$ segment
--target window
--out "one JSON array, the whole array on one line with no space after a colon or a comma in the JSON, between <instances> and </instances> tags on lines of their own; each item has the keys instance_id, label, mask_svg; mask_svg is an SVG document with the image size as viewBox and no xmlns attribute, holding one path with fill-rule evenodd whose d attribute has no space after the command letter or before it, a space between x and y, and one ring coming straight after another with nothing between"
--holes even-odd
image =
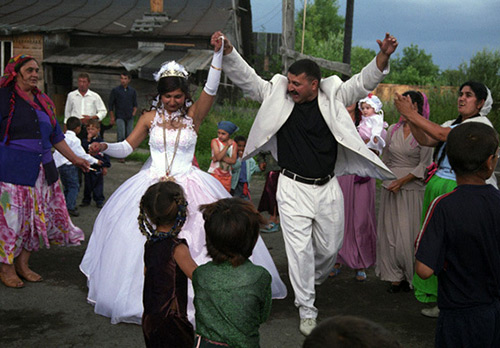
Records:
<instances>
[{"instance_id":1,"label":"window","mask_svg":"<svg viewBox=\"0 0 500 348\"><path fill-rule=\"evenodd\" d=\"M13 48L12 41L0 41L0 60L1 74L3 75L4 70L6 65L7 65L9 60L12 56L13 53L12 46Z\"/></svg>"}]
</instances>

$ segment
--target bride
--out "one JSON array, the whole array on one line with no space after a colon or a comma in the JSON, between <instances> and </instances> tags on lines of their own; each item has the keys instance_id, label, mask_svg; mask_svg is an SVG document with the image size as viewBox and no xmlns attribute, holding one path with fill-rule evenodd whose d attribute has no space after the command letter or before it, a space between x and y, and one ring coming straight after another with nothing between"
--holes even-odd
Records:
<instances>
[{"instance_id":1,"label":"bride","mask_svg":"<svg viewBox=\"0 0 500 348\"><path fill-rule=\"evenodd\" d=\"M155 76L159 96L156 109L142 115L133 131L127 139L119 143L93 143L90 152L103 152L117 158L123 158L130 154L149 134L150 158L139 172L120 186L109 199L97 217L80 269L87 277L89 290L87 300L94 305L96 313L111 318L111 323L126 322L140 324L143 310L142 297L144 278L144 268L143 257L145 237L140 233L137 220L139 213L139 201L149 186L161 180L174 180L183 187L188 201L188 218L179 236L187 241L193 259L200 265L211 260L206 254L204 221L197 206L230 196L215 178L192 165L198 130L214 101L220 78L222 61L222 47L214 55L206 84L198 100L193 103L188 90L187 71L174 61L163 64ZM253 262L266 268L273 276L272 289L274 298L285 298L287 289L281 280L271 257L260 236L252 256ZM188 318L194 323L193 291L190 283L189 289ZM223 37L212 38L212 44L217 48L223 44Z\"/></svg>"}]
</instances>

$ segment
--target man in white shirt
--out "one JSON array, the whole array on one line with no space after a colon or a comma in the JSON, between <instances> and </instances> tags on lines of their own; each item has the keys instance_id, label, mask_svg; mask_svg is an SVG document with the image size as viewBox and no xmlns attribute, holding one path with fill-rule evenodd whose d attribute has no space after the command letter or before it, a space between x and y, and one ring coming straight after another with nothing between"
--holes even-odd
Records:
<instances>
[{"instance_id":1,"label":"man in white shirt","mask_svg":"<svg viewBox=\"0 0 500 348\"><path fill-rule=\"evenodd\" d=\"M90 76L86 73L81 73L78 77L78 89L71 92L68 95L65 107L65 113L64 124L66 125L68 119L73 116L79 118L82 123L82 131L78 137L81 139L86 137L86 126L89 120L93 118L99 119L101 121L103 120L107 113L106 107L99 95L89 89L90 83Z\"/></svg>"}]
</instances>

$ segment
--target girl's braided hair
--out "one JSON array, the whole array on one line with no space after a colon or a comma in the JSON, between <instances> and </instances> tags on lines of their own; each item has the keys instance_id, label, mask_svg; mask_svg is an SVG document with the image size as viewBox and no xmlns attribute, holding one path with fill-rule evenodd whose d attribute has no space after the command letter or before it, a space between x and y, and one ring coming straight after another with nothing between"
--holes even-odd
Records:
<instances>
[{"instance_id":1,"label":"girl's braided hair","mask_svg":"<svg viewBox=\"0 0 500 348\"><path fill-rule=\"evenodd\" d=\"M169 181L167 182L160 182L150 186L141 199L140 204L140 212L138 218L138 222L141 233L145 235L149 242L171 237L176 237L181 230L186 220L187 214L187 204L182 187L174 182ZM158 232L155 227L163 225L173 225L169 232Z\"/></svg>"}]
</instances>

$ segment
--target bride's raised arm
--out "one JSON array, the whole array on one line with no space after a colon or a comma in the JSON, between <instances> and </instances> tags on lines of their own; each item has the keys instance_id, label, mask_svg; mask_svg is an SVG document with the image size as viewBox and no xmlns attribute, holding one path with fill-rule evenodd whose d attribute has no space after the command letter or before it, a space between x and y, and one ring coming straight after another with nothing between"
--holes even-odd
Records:
<instances>
[{"instance_id":1,"label":"bride's raised arm","mask_svg":"<svg viewBox=\"0 0 500 348\"><path fill-rule=\"evenodd\" d=\"M224 43L224 37L217 33L212 34L211 43L214 47L214 54L205 86L198 99L188 111L188 115L194 119L195 127L197 129L207 115L215 100L216 95L220 80L222 69L222 62Z\"/></svg>"}]
</instances>

